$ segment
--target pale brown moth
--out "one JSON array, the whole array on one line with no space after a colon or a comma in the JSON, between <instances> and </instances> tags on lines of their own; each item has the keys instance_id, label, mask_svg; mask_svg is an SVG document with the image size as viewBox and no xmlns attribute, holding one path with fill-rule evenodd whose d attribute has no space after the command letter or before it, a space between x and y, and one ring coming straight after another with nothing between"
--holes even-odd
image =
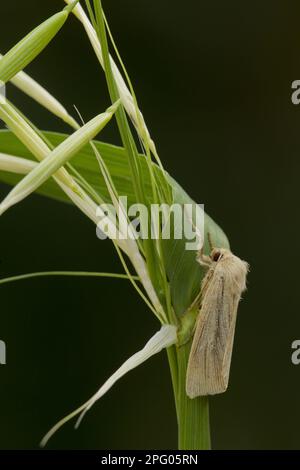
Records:
<instances>
[{"instance_id":1,"label":"pale brown moth","mask_svg":"<svg viewBox=\"0 0 300 470\"><path fill-rule=\"evenodd\" d=\"M200 307L188 363L186 382L186 393L191 399L199 396L212 395L225 392L228 384L238 305L242 293L246 287L246 278L248 270L248 264L243 261L226 249L213 248L209 257L205 256L201 249L196 260L203 266L207 266L208 270L201 284Z\"/></svg>"}]
</instances>

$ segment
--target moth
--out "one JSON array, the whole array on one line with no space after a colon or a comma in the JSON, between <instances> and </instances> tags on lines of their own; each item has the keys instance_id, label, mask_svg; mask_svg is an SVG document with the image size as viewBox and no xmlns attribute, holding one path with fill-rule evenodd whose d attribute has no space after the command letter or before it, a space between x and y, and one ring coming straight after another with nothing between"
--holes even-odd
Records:
<instances>
[{"instance_id":1,"label":"moth","mask_svg":"<svg viewBox=\"0 0 300 470\"><path fill-rule=\"evenodd\" d=\"M229 249L213 248L209 256L204 255L201 249L196 260L203 266L207 266L208 270L201 284L200 307L188 363L186 382L186 393L191 399L199 396L212 395L225 392L228 384L238 305L242 294L246 287L246 278L248 270L248 264L233 254Z\"/></svg>"}]
</instances>

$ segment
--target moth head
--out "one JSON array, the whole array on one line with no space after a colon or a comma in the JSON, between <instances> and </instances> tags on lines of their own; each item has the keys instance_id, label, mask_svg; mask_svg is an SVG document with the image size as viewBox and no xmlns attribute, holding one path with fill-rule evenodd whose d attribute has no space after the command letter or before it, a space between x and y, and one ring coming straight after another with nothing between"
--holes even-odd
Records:
<instances>
[{"instance_id":1,"label":"moth head","mask_svg":"<svg viewBox=\"0 0 300 470\"><path fill-rule=\"evenodd\" d=\"M210 257L213 262L217 262L221 260L228 252L228 250L221 248L213 248L211 252Z\"/></svg>"}]
</instances>

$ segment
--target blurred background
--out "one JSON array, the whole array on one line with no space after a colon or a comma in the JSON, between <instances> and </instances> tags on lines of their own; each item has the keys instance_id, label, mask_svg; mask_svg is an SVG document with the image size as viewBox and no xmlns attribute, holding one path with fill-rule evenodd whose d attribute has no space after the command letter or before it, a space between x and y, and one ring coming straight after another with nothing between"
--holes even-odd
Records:
<instances>
[{"instance_id":1,"label":"blurred background","mask_svg":"<svg viewBox=\"0 0 300 470\"><path fill-rule=\"evenodd\" d=\"M300 447L299 409L300 367L291 364L291 342L300 338L299 279L297 236L299 228L300 108L291 103L291 82L300 78L299 2L266 1L245 3L235 0L208 2L196 0L190 2L133 0L111 1L104 0L103 4L118 46L131 77L141 106L165 167L197 202L205 204L206 210L228 235L233 251L252 265L247 292L239 309L229 391L210 400L212 443L214 449L287 449ZM7 345L7 365L0 368L0 449L36 449L41 438L53 423L86 400L127 357L141 348L158 327L157 322L125 280L44 278L1 287L1 314L0 337ZM177 448L175 412L166 356L163 352L125 377L93 409L76 432L70 422L50 441L49 448L76 449L156 449ZM43 270L121 271L111 242L96 239L94 226L76 208L33 195L0 217L0 276ZM75 103L86 121L105 108L109 102L103 74L80 24L72 16L57 37L27 71L58 98L72 112ZM21 0L1 3L0 52L4 53L34 27L63 6L63 0ZM9 85L8 95L41 129L69 131L61 122ZM108 126L103 135L103 140L119 143L113 126ZM7 194L9 187L0 184L1 199Z\"/></svg>"}]
</instances>

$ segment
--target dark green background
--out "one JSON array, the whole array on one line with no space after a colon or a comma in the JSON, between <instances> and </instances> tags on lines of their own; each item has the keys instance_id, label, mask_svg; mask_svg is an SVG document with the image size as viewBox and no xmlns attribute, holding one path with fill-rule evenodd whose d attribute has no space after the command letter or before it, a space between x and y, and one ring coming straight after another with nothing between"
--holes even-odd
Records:
<instances>
[{"instance_id":1,"label":"dark green background","mask_svg":"<svg viewBox=\"0 0 300 470\"><path fill-rule=\"evenodd\" d=\"M161 157L167 169L226 231L234 252L251 264L248 289L239 311L229 391L210 400L213 447L219 449L300 448L299 411L300 368L291 364L291 342L300 337L298 220L299 204L300 107L291 104L291 81L300 78L300 53L299 2L267 0L263 2L217 1L179 1L114 0L104 2L109 20ZM7 342L7 366L0 366L0 445L2 449L36 448L40 439L53 423L87 399L122 361L141 347L158 328L158 323L126 281L55 279L34 280L1 287L1 315L0 338ZM176 448L175 414L166 356L162 353L125 377L90 412L77 432L69 424L51 440L49 448ZM38 270L60 269L117 271L121 268L110 243L97 240L94 227L76 208L59 204L34 195L1 216L0 241L1 276ZM79 23L72 17L51 45L27 70L71 110L75 103L87 121L109 104L102 72ZM31 29L63 6L61 0L1 2L0 51L5 52ZM60 122L9 85L8 95L39 127L53 130L67 130ZM118 142L111 125L102 135L105 140ZM9 189L1 184L1 198Z\"/></svg>"}]
</instances>

